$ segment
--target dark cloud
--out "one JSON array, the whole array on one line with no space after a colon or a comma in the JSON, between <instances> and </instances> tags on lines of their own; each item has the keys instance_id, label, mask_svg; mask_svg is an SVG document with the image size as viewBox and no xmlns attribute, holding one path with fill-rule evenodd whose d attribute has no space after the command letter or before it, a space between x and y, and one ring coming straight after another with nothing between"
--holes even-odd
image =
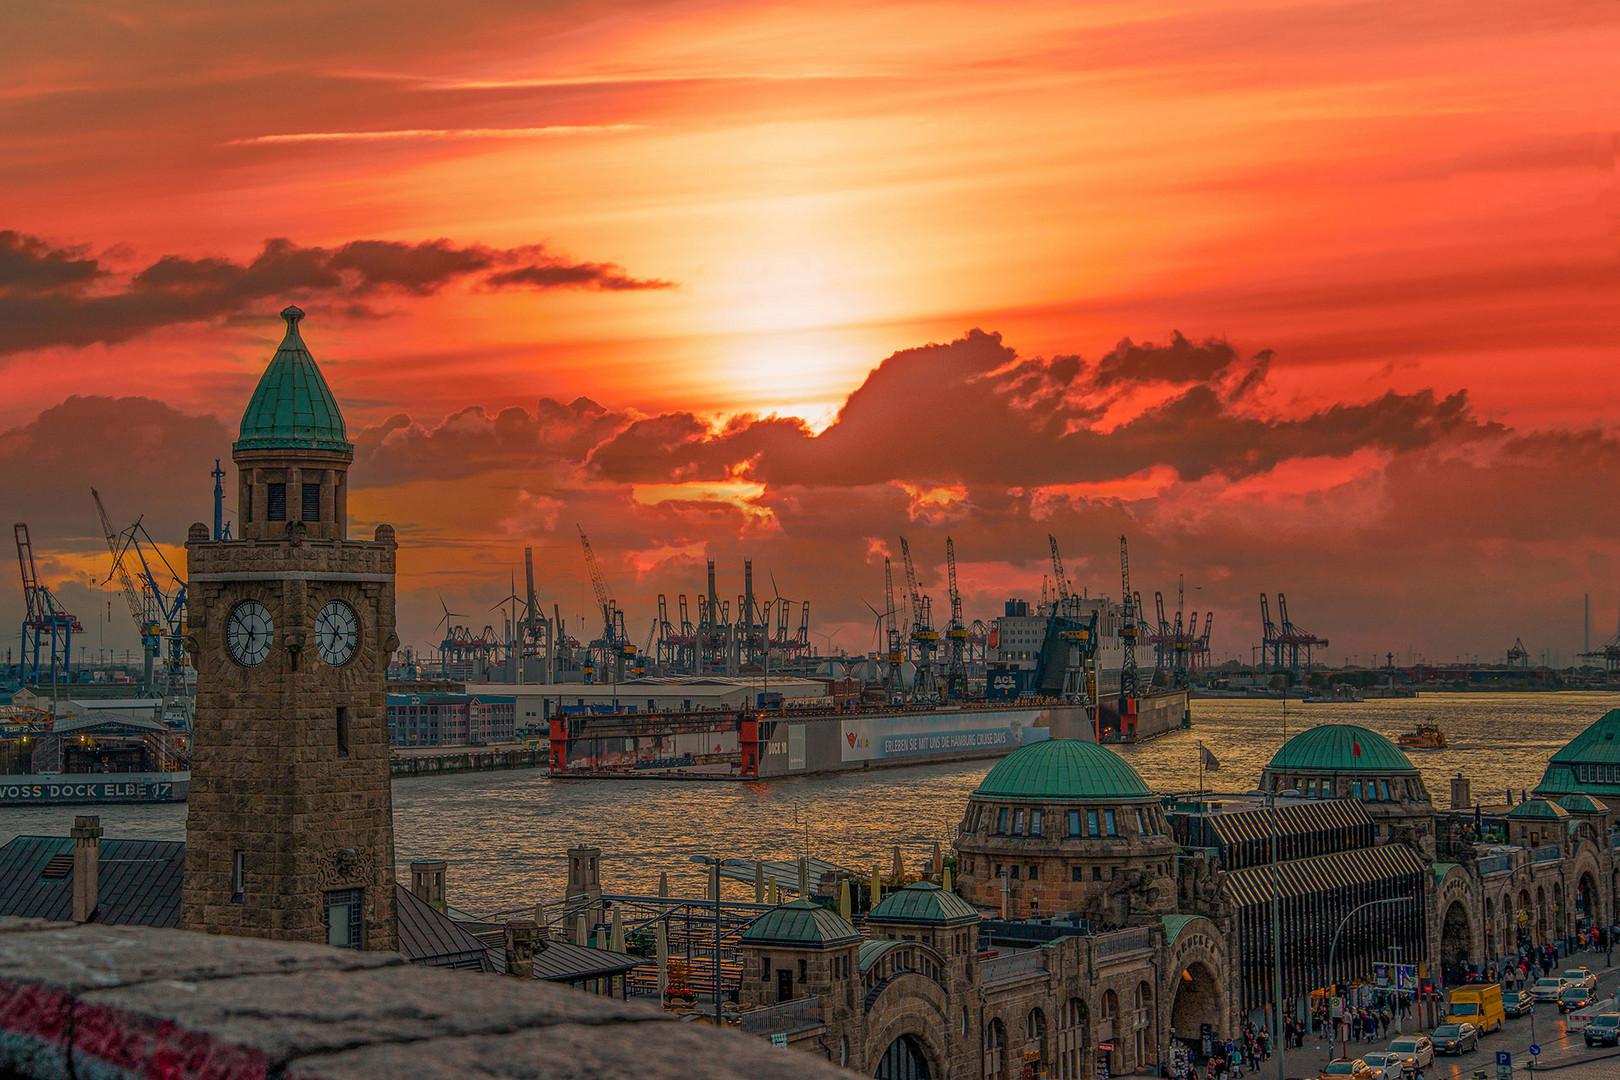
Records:
<instances>
[{"instance_id":1,"label":"dark cloud","mask_svg":"<svg viewBox=\"0 0 1620 1080\"><path fill-rule=\"evenodd\" d=\"M1244 363L1226 343L1193 344L1178 334L1165 346L1123 342L1087 375L1077 357L1022 361L994 335L975 330L955 342L902 351L886 359L849 398L833 423L817 436L791 421L761 420L713 433L687 413L635 422L591 454L590 467L603 478L620 480L715 479L740 472L770 484L863 485L895 480L1028 487L1117 480L1165 464L1187 482L1216 475L1231 480L1260 475L1291 459L1345 457L1367 448L1395 452L1498 433L1500 428L1474 418L1464 391L1442 398L1427 390L1285 416L1256 416L1237 407L1264 383L1271 357L1265 352ZM1122 388L1147 383L1180 385L1174 395L1110 429L1097 425L1104 408Z\"/></svg>"},{"instance_id":2,"label":"dark cloud","mask_svg":"<svg viewBox=\"0 0 1620 1080\"><path fill-rule=\"evenodd\" d=\"M99 288L115 276L96 259L77 249L54 247L37 238L9 231L0 233L0 323L8 331L0 341L0 355L49 347L115 344L162 326L227 318L266 301L283 302L322 296L369 316L375 313L356 299L390 291L423 296L460 282L484 289L531 288L535 289L590 288L609 291L668 288L669 281L634 279L614 263L570 261L535 245L500 250L480 245L458 246L442 239L413 244L362 239L334 248L302 247L286 239L269 239L258 256L243 264L227 258L165 255L112 288Z\"/></svg>"}]
</instances>

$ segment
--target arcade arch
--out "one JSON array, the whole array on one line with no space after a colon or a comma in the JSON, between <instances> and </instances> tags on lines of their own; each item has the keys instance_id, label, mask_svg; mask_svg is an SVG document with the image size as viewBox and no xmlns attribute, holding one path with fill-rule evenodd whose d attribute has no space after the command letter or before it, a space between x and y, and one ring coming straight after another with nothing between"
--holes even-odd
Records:
<instances>
[{"instance_id":1,"label":"arcade arch","mask_svg":"<svg viewBox=\"0 0 1620 1080\"><path fill-rule=\"evenodd\" d=\"M912 1034L903 1034L892 1041L886 1050L874 1074L874 1080L932 1080L934 1075L926 1053L920 1041Z\"/></svg>"}]
</instances>

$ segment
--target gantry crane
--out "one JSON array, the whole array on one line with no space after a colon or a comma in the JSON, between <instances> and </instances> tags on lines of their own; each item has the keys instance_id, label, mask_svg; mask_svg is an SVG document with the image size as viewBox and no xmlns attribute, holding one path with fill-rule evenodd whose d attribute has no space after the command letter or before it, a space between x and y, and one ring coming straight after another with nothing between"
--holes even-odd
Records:
<instances>
[{"instance_id":1,"label":"gantry crane","mask_svg":"<svg viewBox=\"0 0 1620 1080\"><path fill-rule=\"evenodd\" d=\"M934 655L941 634L931 624L931 599L921 591L907 539L903 535L900 539L906 581L912 615L911 642L916 671L913 688L916 697L930 698L936 695Z\"/></svg>"},{"instance_id":2,"label":"gantry crane","mask_svg":"<svg viewBox=\"0 0 1620 1080\"><path fill-rule=\"evenodd\" d=\"M39 582L28 529L26 523L15 523L14 528L25 602L20 669L24 686L39 683L42 652L45 656L52 685L65 680L70 670L72 634L84 632L80 621L62 607L50 590Z\"/></svg>"},{"instance_id":3,"label":"gantry crane","mask_svg":"<svg viewBox=\"0 0 1620 1080\"><path fill-rule=\"evenodd\" d=\"M948 652L945 680L945 692L948 700L963 700L967 694L967 671L965 659L968 631L963 619L961 595L958 586L956 559L953 539L947 535L946 548L948 579L948 593L950 604L950 619L946 629Z\"/></svg>"},{"instance_id":4,"label":"gantry crane","mask_svg":"<svg viewBox=\"0 0 1620 1080\"><path fill-rule=\"evenodd\" d=\"M116 576L138 634L143 653L143 689L153 689L155 660L161 648L161 629L151 597L137 587L120 555L121 539L119 532L115 529L96 489L91 490L108 548L113 560L113 568L107 580Z\"/></svg>"}]
</instances>

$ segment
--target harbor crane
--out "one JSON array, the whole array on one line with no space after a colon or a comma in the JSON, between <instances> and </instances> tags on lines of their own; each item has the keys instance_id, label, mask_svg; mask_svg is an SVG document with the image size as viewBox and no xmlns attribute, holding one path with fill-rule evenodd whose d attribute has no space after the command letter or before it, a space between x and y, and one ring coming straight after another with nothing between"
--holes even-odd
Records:
<instances>
[{"instance_id":1,"label":"harbor crane","mask_svg":"<svg viewBox=\"0 0 1620 1080\"><path fill-rule=\"evenodd\" d=\"M1617 626L1615 637L1606 642L1597 650L1587 651L1580 654L1582 659L1602 660L1606 674L1612 676L1620 672L1620 626Z\"/></svg>"},{"instance_id":2,"label":"harbor crane","mask_svg":"<svg viewBox=\"0 0 1620 1080\"><path fill-rule=\"evenodd\" d=\"M903 687L901 666L904 658L899 629L896 623L896 608L891 558L885 555L884 566L885 592L885 609L883 615L885 621L886 675L889 699L893 701L900 699Z\"/></svg>"},{"instance_id":3,"label":"harbor crane","mask_svg":"<svg viewBox=\"0 0 1620 1080\"><path fill-rule=\"evenodd\" d=\"M141 518L122 531L115 530L97 489L90 489L113 563L107 581L118 580L142 641L145 684L149 690L161 690L164 719L189 730L191 701L185 682L188 586L147 531ZM161 688L154 681L153 662L161 654L165 660Z\"/></svg>"},{"instance_id":4,"label":"harbor crane","mask_svg":"<svg viewBox=\"0 0 1620 1080\"><path fill-rule=\"evenodd\" d=\"M900 539L907 588L912 612L911 642L917 671L913 688L916 697L931 698L936 695L934 656L941 635L931 623L931 600L920 588L908 541L903 535Z\"/></svg>"},{"instance_id":5,"label":"harbor crane","mask_svg":"<svg viewBox=\"0 0 1620 1080\"><path fill-rule=\"evenodd\" d=\"M1287 670L1293 672L1308 671L1312 664L1312 648L1328 648L1329 639L1321 638L1292 623L1288 615L1286 597L1280 591L1277 595L1278 618L1280 622L1273 622L1266 593L1261 594L1262 628L1263 634L1261 657L1275 671Z\"/></svg>"},{"instance_id":6,"label":"harbor crane","mask_svg":"<svg viewBox=\"0 0 1620 1080\"><path fill-rule=\"evenodd\" d=\"M1123 657L1122 661L1121 692L1122 702L1136 701L1140 694L1139 677L1136 652L1136 646L1140 631L1138 624L1138 611L1139 597L1134 600L1130 585L1127 537L1122 534L1120 538L1120 557L1122 584L1123 615L1121 629Z\"/></svg>"},{"instance_id":7,"label":"harbor crane","mask_svg":"<svg viewBox=\"0 0 1620 1080\"><path fill-rule=\"evenodd\" d=\"M624 615L608 592L605 580L591 545L582 528L577 524L587 568L603 623L601 636L587 646L594 660L599 660L601 673L605 676L611 673L611 682L623 682L625 661L634 659L637 649L628 639L625 629Z\"/></svg>"},{"instance_id":8,"label":"harbor crane","mask_svg":"<svg viewBox=\"0 0 1620 1080\"><path fill-rule=\"evenodd\" d=\"M119 580L123 596L137 630L143 653L143 670L142 687L148 690L153 688L155 660L161 649L161 628L151 598L137 587L120 555L121 537L113 525L96 489L92 487L91 492L96 506L107 545L113 560L113 568L108 580L116 576Z\"/></svg>"},{"instance_id":9,"label":"harbor crane","mask_svg":"<svg viewBox=\"0 0 1620 1080\"><path fill-rule=\"evenodd\" d=\"M950 619L946 629L948 652L945 679L945 692L948 700L964 700L967 693L967 671L965 653L968 642L969 631L963 620L962 602L958 582L956 559L953 539L947 535L946 549Z\"/></svg>"},{"instance_id":10,"label":"harbor crane","mask_svg":"<svg viewBox=\"0 0 1620 1080\"><path fill-rule=\"evenodd\" d=\"M39 582L27 523L15 523L14 528L25 603L25 614L22 626L20 668L23 685L37 685L40 679L42 654L47 666L47 671L52 685L65 680L70 670L72 635L84 629L79 619L65 610L50 590Z\"/></svg>"},{"instance_id":11,"label":"harbor crane","mask_svg":"<svg viewBox=\"0 0 1620 1080\"><path fill-rule=\"evenodd\" d=\"M547 618L538 602L534 570L533 547L525 546L526 589L519 664L519 682L523 681L522 664L524 657L535 657L541 660L541 680L544 685L558 682L557 659L557 628L553 621Z\"/></svg>"}]
</instances>

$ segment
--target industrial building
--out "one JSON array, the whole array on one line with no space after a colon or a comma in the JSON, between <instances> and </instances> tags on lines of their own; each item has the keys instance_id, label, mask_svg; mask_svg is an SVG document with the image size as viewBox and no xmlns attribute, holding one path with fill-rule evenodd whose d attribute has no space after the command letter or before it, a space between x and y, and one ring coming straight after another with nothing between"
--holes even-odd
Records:
<instances>
[{"instance_id":1,"label":"industrial building","mask_svg":"<svg viewBox=\"0 0 1620 1080\"><path fill-rule=\"evenodd\" d=\"M647 676L616 683L569 683L546 685L519 685L507 683L468 683L465 688L471 696L500 695L516 702L516 725L519 731L545 725L554 715L724 711L759 708L762 697L790 708L796 705L830 705L830 685L824 680L782 677L762 678Z\"/></svg>"},{"instance_id":2,"label":"industrial building","mask_svg":"<svg viewBox=\"0 0 1620 1080\"><path fill-rule=\"evenodd\" d=\"M387 694L388 739L391 747L433 746L476 746L512 742L516 737L516 699L511 696L459 693Z\"/></svg>"}]
</instances>

